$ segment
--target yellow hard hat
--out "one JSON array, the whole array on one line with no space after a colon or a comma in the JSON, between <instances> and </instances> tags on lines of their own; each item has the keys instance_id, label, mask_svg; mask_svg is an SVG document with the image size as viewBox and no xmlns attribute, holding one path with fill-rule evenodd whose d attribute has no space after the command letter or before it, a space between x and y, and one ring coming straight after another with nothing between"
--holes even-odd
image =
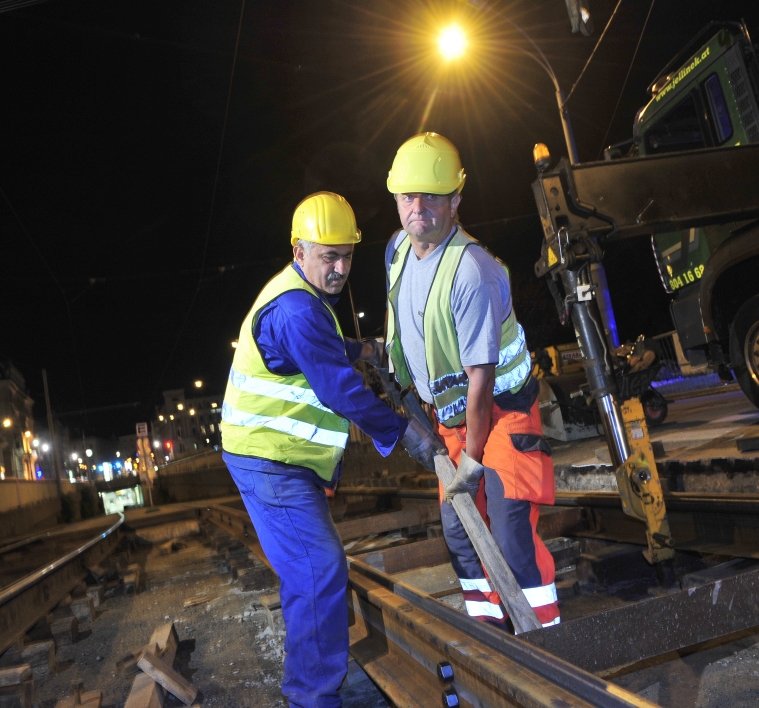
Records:
<instances>
[{"instance_id":1,"label":"yellow hard hat","mask_svg":"<svg viewBox=\"0 0 759 708\"><path fill-rule=\"evenodd\" d=\"M361 239L361 233L357 226L354 212L345 198L332 192L324 191L312 194L300 202L294 211L292 223L291 242L293 246L301 239L325 245L343 245L359 243Z\"/></svg>"},{"instance_id":2,"label":"yellow hard hat","mask_svg":"<svg viewBox=\"0 0 759 708\"><path fill-rule=\"evenodd\" d=\"M387 179L388 190L394 194L411 193L449 194L455 191L460 192L463 188L466 177L457 149L447 138L433 132L417 134L405 142L398 150Z\"/></svg>"}]
</instances>

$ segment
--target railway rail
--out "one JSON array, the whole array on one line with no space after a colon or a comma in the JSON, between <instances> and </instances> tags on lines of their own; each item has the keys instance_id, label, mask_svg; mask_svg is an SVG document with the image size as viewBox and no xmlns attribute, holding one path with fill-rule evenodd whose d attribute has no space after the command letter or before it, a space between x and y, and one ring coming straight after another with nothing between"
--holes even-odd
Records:
<instances>
[{"instance_id":1,"label":"railway rail","mask_svg":"<svg viewBox=\"0 0 759 708\"><path fill-rule=\"evenodd\" d=\"M662 589L639 553L646 543L643 529L623 515L617 494L600 492L558 493L556 506L544 508L538 529L556 559L563 621L560 625L515 636L470 619L461 609L460 588L449 563L446 545L440 534L440 517L436 490L388 488L346 487L331 502L337 529L348 553L351 655L396 707L453 705L476 706L651 706L655 705L606 678L625 667L759 625L759 609L754 600L759 590L759 544L755 544L759 495L668 493L667 503L678 546L678 578L682 587ZM65 594L115 547L123 516L80 546L0 591L0 653L61 601ZM198 503L192 513L243 543L264 564L269 565L241 502L218 504ZM577 591L577 580L602 588L613 601L594 605L595 597ZM12 554L22 547L0 549Z\"/></svg>"},{"instance_id":2,"label":"railway rail","mask_svg":"<svg viewBox=\"0 0 759 708\"><path fill-rule=\"evenodd\" d=\"M460 704L547 706L563 700L568 705L649 705L637 696L599 678L625 666L759 625L759 609L754 600L759 589L759 544L753 543L758 525L759 495L672 493L665 495L678 546L682 587L659 589L654 575L645 591L605 611L575 610L558 626L524 634L517 638L474 621L443 601L452 589L428 587L426 592L403 579L412 574L421 579L449 561L443 538L401 539L382 548L349 548L352 655L397 706L440 705L440 691L456 692ZM618 494L610 492L557 493L556 507L544 509L538 531L545 538L577 539L591 549L625 550L625 561L638 557L646 542L643 526L623 514ZM343 541L404 526L408 529L437 521L437 490L388 488L343 487L334 504L373 498L405 505L401 511L389 511L356 521L336 523ZM207 518L243 542L265 560L245 511L212 505L203 512ZM448 661L451 678L449 686L441 681L439 666Z\"/></svg>"},{"instance_id":3,"label":"railway rail","mask_svg":"<svg viewBox=\"0 0 759 708\"><path fill-rule=\"evenodd\" d=\"M83 543L42 565L32 572L4 587L0 592L0 654L6 650L42 618L62 601L75 585L87 575L87 568L98 565L100 561L112 552L118 541L117 531L124 521L123 513L109 517L106 526ZM8 545L0 550L0 556L21 549L26 544L34 543L44 538L65 538L67 534L42 534Z\"/></svg>"}]
</instances>

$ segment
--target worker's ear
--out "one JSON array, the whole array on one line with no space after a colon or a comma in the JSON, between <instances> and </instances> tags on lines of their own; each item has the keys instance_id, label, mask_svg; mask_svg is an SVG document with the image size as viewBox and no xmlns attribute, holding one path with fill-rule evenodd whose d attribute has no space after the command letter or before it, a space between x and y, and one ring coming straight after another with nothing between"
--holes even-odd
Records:
<instances>
[{"instance_id":1,"label":"worker's ear","mask_svg":"<svg viewBox=\"0 0 759 708\"><path fill-rule=\"evenodd\" d=\"M461 193L456 193L451 199L450 203L451 211L451 217L456 219L457 214L457 210L459 205L461 201Z\"/></svg>"},{"instance_id":2,"label":"worker's ear","mask_svg":"<svg viewBox=\"0 0 759 708\"><path fill-rule=\"evenodd\" d=\"M305 255L305 251L302 246L296 244L293 248L294 260L298 265L302 266L304 261Z\"/></svg>"}]
</instances>

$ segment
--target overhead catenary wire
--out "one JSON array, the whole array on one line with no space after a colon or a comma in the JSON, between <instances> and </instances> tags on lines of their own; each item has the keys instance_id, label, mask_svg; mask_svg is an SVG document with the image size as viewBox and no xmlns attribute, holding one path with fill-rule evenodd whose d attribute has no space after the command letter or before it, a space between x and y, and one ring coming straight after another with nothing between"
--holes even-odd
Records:
<instances>
[{"instance_id":1,"label":"overhead catenary wire","mask_svg":"<svg viewBox=\"0 0 759 708\"><path fill-rule=\"evenodd\" d=\"M596 53L614 18L622 3L622 0L618 0L617 4L595 46L578 77L569 92L564 101L565 106L570 99Z\"/></svg>"},{"instance_id":2,"label":"overhead catenary wire","mask_svg":"<svg viewBox=\"0 0 759 708\"><path fill-rule=\"evenodd\" d=\"M202 285L208 247L213 219L225 139L232 93L240 39L245 9L246 0L242 0L241 5L227 95L220 142L208 216L206 227L199 275L196 287L189 304L186 313L164 366L157 380L154 388L147 402L148 407L159 389L183 335Z\"/></svg>"},{"instance_id":3,"label":"overhead catenary wire","mask_svg":"<svg viewBox=\"0 0 759 708\"><path fill-rule=\"evenodd\" d=\"M57 276L45 258L35 240L18 213L9 198L4 189L0 185L0 194L5 202L41 261L47 270L58 289L65 302L67 314L67 319L69 327L81 399L84 411L85 421L87 420L86 406L81 369L76 342L70 305L70 301Z\"/></svg>"},{"instance_id":4,"label":"overhead catenary wire","mask_svg":"<svg viewBox=\"0 0 759 708\"><path fill-rule=\"evenodd\" d=\"M3 13L15 10L20 8L43 3L48 2L48 0L0 0L0 13Z\"/></svg>"},{"instance_id":5,"label":"overhead catenary wire","mask_svg":"<svg viewBox=\"0 0 759 708\"><path fill-rule=\"evenodd\" d=\"M599 160L602 153L612 125L618 109L639 49L650 17L656 0L652 0L644 23L632 58L628 67L628 70L617 100L615 107L608 125L598 153Z\"/></svg>"}]
</instances>

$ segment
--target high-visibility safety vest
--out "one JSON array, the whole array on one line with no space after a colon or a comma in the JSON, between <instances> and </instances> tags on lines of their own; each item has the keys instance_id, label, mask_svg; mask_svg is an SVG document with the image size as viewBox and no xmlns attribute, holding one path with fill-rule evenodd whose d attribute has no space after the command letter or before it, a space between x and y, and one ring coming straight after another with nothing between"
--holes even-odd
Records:
<instances>
[{"instance_id":1,"label":"high-visibility safety vest","mask_svg":"<svg viewBox=\"0 0 759 708\"><path fill-rule=\"evenodd\" d=\"M255 324L261 310L280 295L293 290L303 290L318 298L315 290L290 265L269 281L258 296L242 325L224 398L221 426L224 450L235 455L252 456L312 469L319 477L329 481L343 455L349 436L350 422L320 402L303 374L281 375L268 370L253 336ZM336 315L328 304L324 303L334 320L337 334L344 338Z\"/></svg>"},{"instance_id":2,"label":"high-visibility safety vest","mask_svg":"<svg viewBox=\"0 0 759 708\"><path fill-rule=\"evenodd\" d=\"M429 385L439 422L449 428L459 425L465 418L468 387L468 378L461 363L459 346L450 301L455 276L465 249L477 242L459 228L444 249L423 312L423 329ZM500 351L495 371L494 396L507 391L518 392L527 380L531 370L530 356L527 350L523 328L517 321L513 309L501 325ZM390 312L388 320L387 347L392 369L400 385L405 389L412 383L398 333L398 300L402 273L412 249L410 237L406 234L393 256L388 275L388 300ZM508 268L498 260L509 277Z\"/></svg>"}]
</instances>

